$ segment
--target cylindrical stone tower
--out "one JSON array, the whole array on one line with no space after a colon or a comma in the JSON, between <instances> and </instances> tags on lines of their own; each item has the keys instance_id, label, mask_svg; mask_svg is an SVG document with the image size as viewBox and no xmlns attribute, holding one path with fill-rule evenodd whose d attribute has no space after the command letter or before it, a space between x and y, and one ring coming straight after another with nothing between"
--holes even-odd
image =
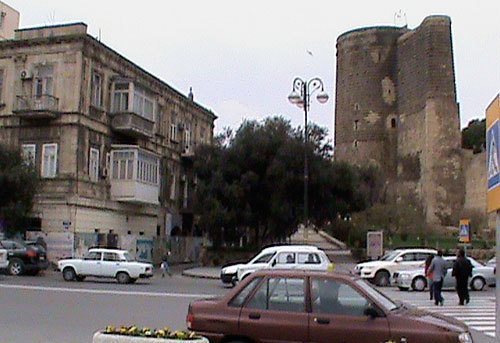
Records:
<instances>
[{"instance_id":1,"label":"cylindrical stone tower","mask_svg":"<svg viewBox=\"0 0 500 343\"><path fill-rule=\"evenodd\" d=\"M395 173L398 116L397 115L397 97L394 76L396 72L397 40L408 29L393 27L374 27L355 30L343 34L337 40L336 104L335 113L335 155L336 159L358 164L374 163L382 168L387 176Z\"/></svg>"}]
</instances>

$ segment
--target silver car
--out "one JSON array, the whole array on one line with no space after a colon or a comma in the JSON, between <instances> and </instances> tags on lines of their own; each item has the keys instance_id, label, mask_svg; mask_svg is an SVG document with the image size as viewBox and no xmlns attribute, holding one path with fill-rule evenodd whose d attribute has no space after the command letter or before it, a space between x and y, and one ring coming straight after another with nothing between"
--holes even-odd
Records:
<instances>
[{"instance_id":1,"label":"silver car","mask_svg":"<svg viewBox=\"0 0 500 343\"><path fill-rule=\"evenodd\" d=\"M407 290L411 289L417 291L424 291L427 286L427 279L425 276L424 265L423 265L417 269L399 272L394 275L395 285L401 290ZM468 257L473 267L472 276L469 283L471 290L478 291L483 289L486 284L490 286L495 285L495 281L494 268L492 267L483 265L472 258ZM443 289L448 288L455 288L456 284L455 277L452 277L452 272L453 264L456 260L456 256L445 256L444 258L447 262L448 266L448 270L443 282Z\"/></svg>"}]
</instances>

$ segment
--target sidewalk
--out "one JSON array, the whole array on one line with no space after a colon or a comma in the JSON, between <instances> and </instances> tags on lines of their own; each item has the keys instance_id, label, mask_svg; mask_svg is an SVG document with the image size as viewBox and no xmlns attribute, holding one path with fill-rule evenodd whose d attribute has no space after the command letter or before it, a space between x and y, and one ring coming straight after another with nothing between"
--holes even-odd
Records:
<instances>
[{"instance_id":1,"label":"sidewalk","mask_svg":"<svg viewBox=\"0 0 500 343\"><path fill-rule=\"evenodd\" d=\"M185 276L196 278L216 279L220 279L220 275L222 267L196 267L194 268L186 269L182 271L182 275Z\"/></svg>"}]
</instances>

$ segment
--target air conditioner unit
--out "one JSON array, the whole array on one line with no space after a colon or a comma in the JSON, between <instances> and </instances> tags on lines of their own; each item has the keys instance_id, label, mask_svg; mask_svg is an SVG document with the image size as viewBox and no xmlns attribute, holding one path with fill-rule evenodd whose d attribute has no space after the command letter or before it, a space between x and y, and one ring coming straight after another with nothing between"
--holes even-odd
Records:
<instances>
[{"instance_id":1,"label":"air conditioner unit","mask_svg":"<svg viewBox=\"0 0 500 343\"><path fill-rule=\"evenodd\" d=\"M30 70L26 69L24 69L20 71L20 78L23 80L31 79L33 78L33 74Z\"/></svg>"}]
</instances>

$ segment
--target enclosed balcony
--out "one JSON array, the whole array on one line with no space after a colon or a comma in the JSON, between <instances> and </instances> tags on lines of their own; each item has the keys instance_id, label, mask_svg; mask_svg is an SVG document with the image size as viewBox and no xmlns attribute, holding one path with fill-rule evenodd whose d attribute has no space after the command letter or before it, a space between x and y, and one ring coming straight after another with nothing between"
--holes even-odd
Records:
<instances>
[{"instance_id":1,"label":"enclosed balcony","mask_svg":"<svg viewBox=\"0 0 500 343\"><path fill-rule=\"evenodd\" d=\"M114 145L111 154L111 168L110 172L111 194L112 200L141 204L159 204L158 198L160 185L159 164L159 156L134 146Z\"/></svg>"},{"instance_id":2,"label":"enclosed balcony","mask_svg":"<svg viewBox=\"0 0 500 343\"><path fill-rule=\"evenodd\" d=\"M153 134L154 122L140 116L135 113L131 112L124 112L118 113L114 112L111 123L112 129L118 132L134 137L143 137L147 138L152 137Z\"/></svg>"},{"instance_id":3,"label":"enclosed balcony","mask_svg":"<svg viewBox=\"0 0 500 343\"><path fill-rule=\"evenodd\" d=\"M130 80L120 78L114 81L112 90L113 94L112 111L112 129L116 131L133 137L148 138L153 136L155 112L155 103L154 96L149 92L140 87Z\"/></svg>"},{"instance_id":4,"label":"enclosed balcony","mask_svg":"<svg viewBox=\"0 0 500 343\"><path fill-rule=\"evenodd\" d=\"M16 96L16 101L14 105L13 113L14 113L26 119L53 119L57 117L58 111L58 98L51 95L37 95L33 96Z\"/></svg>"}]
</instances>

